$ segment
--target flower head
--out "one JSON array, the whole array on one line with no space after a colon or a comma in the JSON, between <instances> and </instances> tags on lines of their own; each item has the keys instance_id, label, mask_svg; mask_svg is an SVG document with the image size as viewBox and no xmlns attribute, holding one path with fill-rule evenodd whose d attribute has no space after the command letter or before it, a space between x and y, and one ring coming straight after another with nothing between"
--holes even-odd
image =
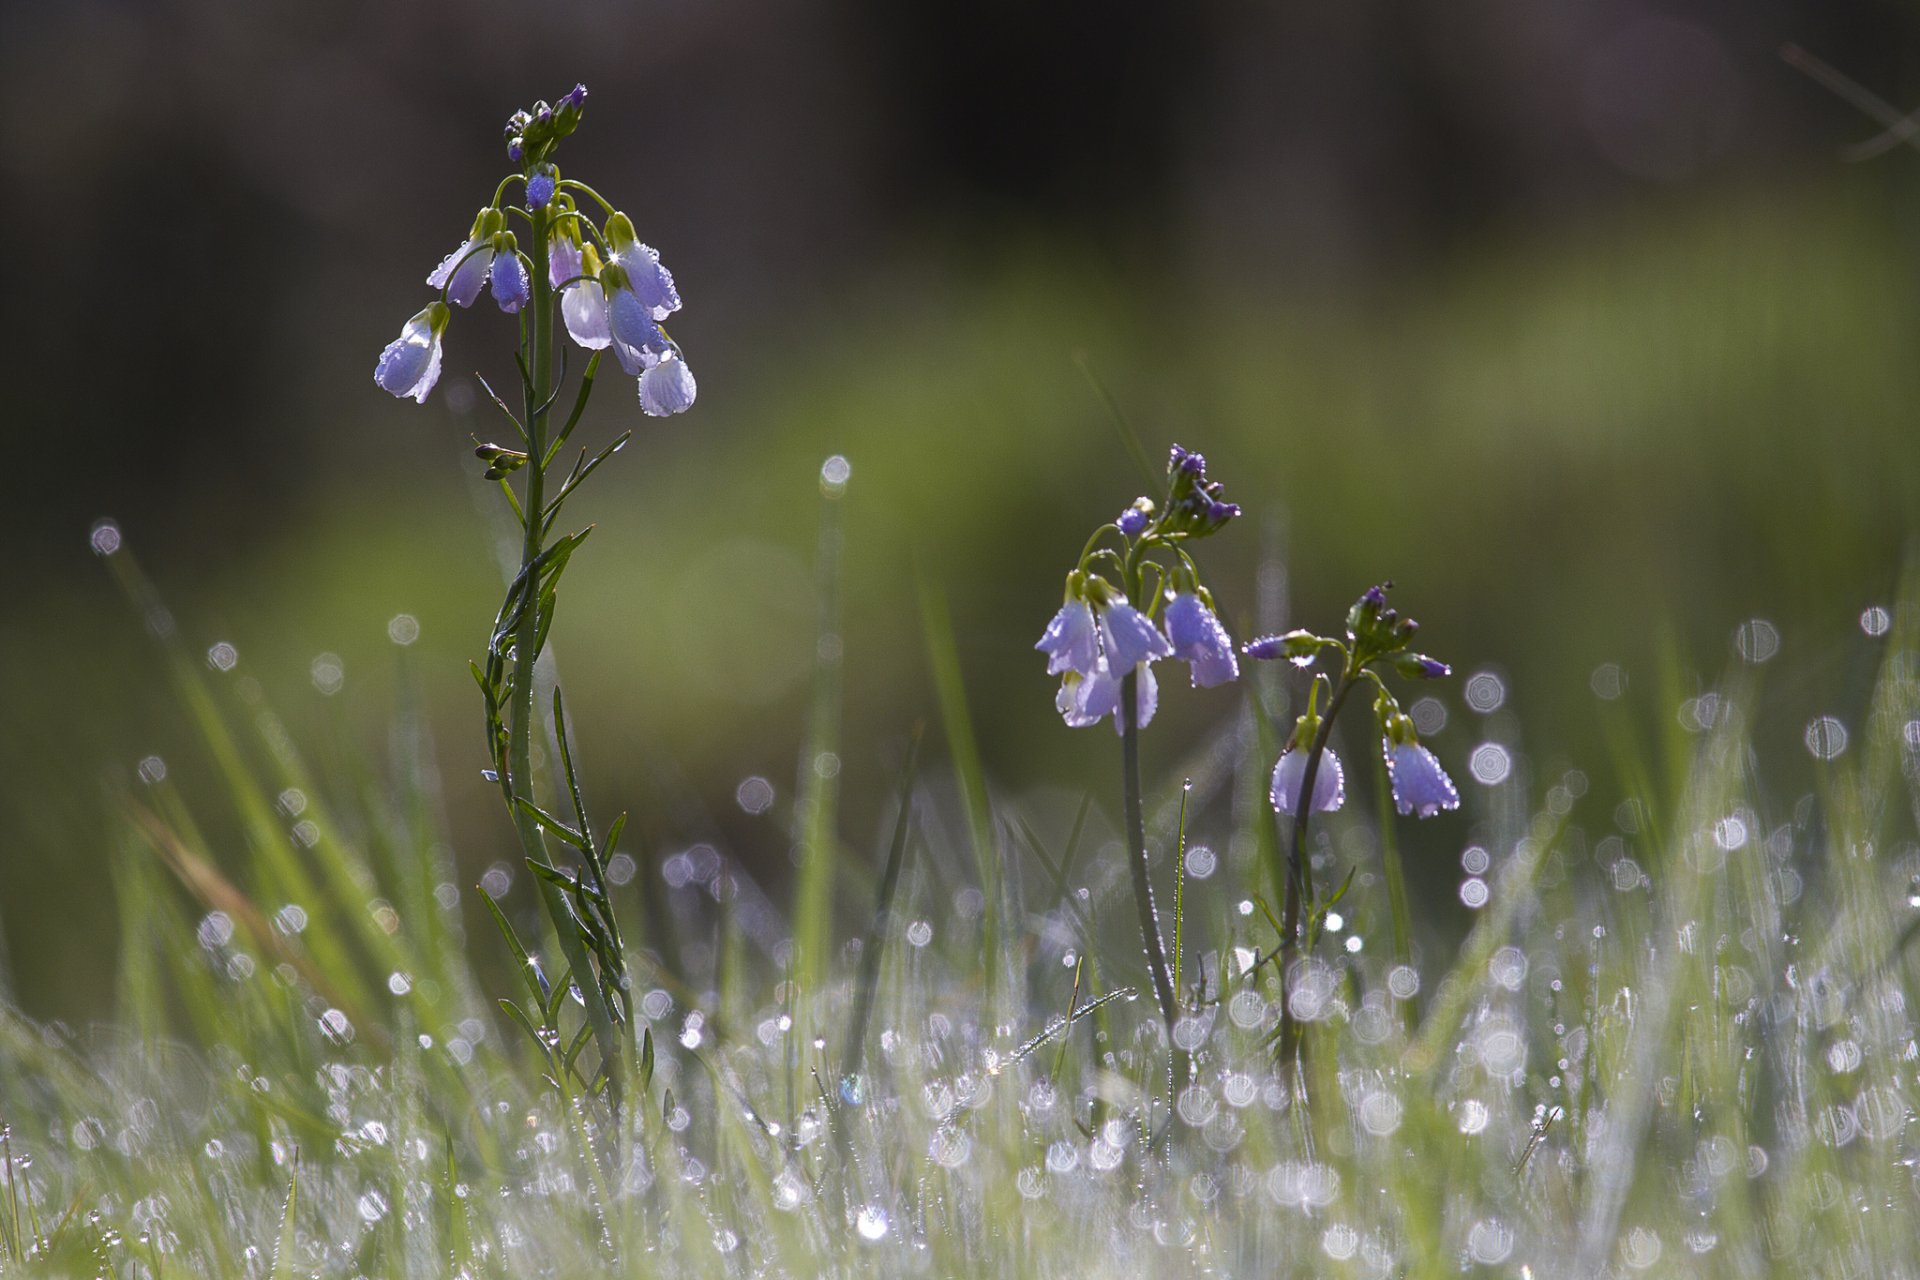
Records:
<instances>
[{"instance_id":1,"label":"flower head","mask_svg":"<svg viewBox=\"0 0 1920 1280\"><path fill-rule=\"evenodd\" d=\"M1301 747L1291 747L1280 756L1273 772L1269 800L1277 812L1296 817L1298 802L1304 787L1308 749ZM1340 759L1330 748L1322 752L1316 772L1309 812L1333 812L1344 804L1344 774Z\"/></svg>"},{"instance_id":2,"label":"flower head","mask_svg":"<svg viewBox=\"0 0 1920 1280\"><path fill-rule=\"evenodd\" d=\"M1064 603L1050 621L1035 648L1049 655L1048 674L1075 672L1082 676L1092 675L1100 664L1099 636L1093 610L1085 600L1075 598Z\"/></svg>"},{"instance_id":3,"label":"flower head","mask_svg":"<svg viewBox=\"0 0 1920 1280\"><path fill-rule=\"evenodd\" d=\"M1174 657L1190 664L1193 687L1212 687L1235 680L1238 674L1237 662L1230 639L1214 612L1195 593L1183 592L1175 596L1165 612L1166 633Z\"/></svg>"},{"instance_id":4,"label":"flower head","mask_svg":"<svg viewBox=\"0 0 1920 1280\"><path fill-rule=\"evenodd\" d=\"M437 300L410 319L404 327L401 335L383 350L376 367L375 380L380 387L396 397L411 397L422 404L437 382L442 366L442 337L451 311Z\"/></svg>"},{"instance_id":5,"label":"flower head","mask_svg":"<svg viewBox=\"0 0 1920 1280\"><path fill-rule=\"evenodd\" d=\"M638 394L644 413L650 416L661 417L679 414L692 406L696 395L696 382L685 360L675 351L670 351L656 364L641 373L638 384Z\"/></svg>"},{"instance_id":6,"label":"flower head","mask_svg":"<svg viewBox=\"0 0 1920 1280\"><path fill-rule=\"evenodd\" d=\"M612 343L605 294L597 279L601 264L597 249L591 243L583 247L575 237L563 231L554 234L549 251L549 276L551 285L561 289L561 314L568 333L577 344L590 350L603 349Z\"/></svg>"},{"instance_id":7,"label":"flower head","mask_svg":"<svg viewBox=\"0 0 1920 1280\"><path fill-rule=\"evenodd\" d=\"M1116 523L1121 532L1130 538L1137 537L1146 530L1151 522L1154 510L1154 504L1150 499L1143 496L1135 500L1117 519Z\"/></svg>"},{"instance_id":8,"label":"flower head","mask_svg":"<svg viewBox=\"0 0 1920 1280\"><path fill-rule=\"evenodd\" d=\"M1443 810L1453 810L1459 807L1459 796L1453 783L1431 751L1414 741L1394 742L1389 737L1383 744L1393 797L1399 814L1428 818Z\"/></svg>"},{"instance_id":9,"label":"flower head","mask_svg":"<svg viewBox=\"0 0 1920 1280\"><path fill-rule=\"evenodd\" d=\"M1172 646L1146 616L1124 599L1117 599L1103 606L1099 614L1099 627L1102 646L1109 664L1123 671L1172 654Z\"/></svg>"}]
</instances>

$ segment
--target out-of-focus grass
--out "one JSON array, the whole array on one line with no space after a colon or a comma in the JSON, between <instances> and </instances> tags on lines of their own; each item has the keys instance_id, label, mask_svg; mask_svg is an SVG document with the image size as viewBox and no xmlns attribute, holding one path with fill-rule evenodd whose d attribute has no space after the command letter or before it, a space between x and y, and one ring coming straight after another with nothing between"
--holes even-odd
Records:
<instances>
[{"instance_id":1,"label":"out-of-focus grass","mask_svg":"<svg viewBox=\"0 0 1920 1280\"><path fill-rule=\"evenodd\" d=\"M938 783L903 785L885 890L860 875L884 842L846 840L845 909L811 927L850 940L845 918L892 907L810 981L778 960L783 927L724 845L608 868L630 936L657 1068L628 1111L565 1103L541 1083L530 1047L485 1006L491 943L463 942L416 720L399 698L391 766L345 752L333 769L311 767L258 691L180 647L170 686L220 774L211 790L247 827L250 855L222 857L172 774L115 790L121 1001L113 1022L83 1030L36 1022L0 1000L0 1277L978 1275L1898 1275L1916 1267L1915 938L1920 935L1920 581L1890 606L1857 711L1784 751L1766 750L1764 684L1800 666L1754 642L1691 699L1676 655L1634 698L1598 700L1613 758L1581 769L1519 768L1468 790L1462 812L1429 824L1468 842L1457 879L1472 925L1461 948L1394 956L1380 839L1356 768L1353 803L1327 822L1314 855L1323 884L1351 866L1357 888L1317 949L1292 961L1284 996L1306 1033L1294 1073L1272 1059L1280 997L1270 929L1247 895L1263 881L1242 786L1196 786L1189 859L1159 875L1182 876L1185 993L1172 1053L1152 1002L1128 998L1138 977L1117 842L1097 813L1067 848L1037 834L1086 809L1053 797L986 799L1003 890L984 894ZM1226 715L1223 753L1257 789L1267 767L1253 726ZM874 1019L862 1057L804 1029L842 1027L857 1004ZM522 875L488 881L507 915L538 921ZM111 563L142 598L124 548Z\"/></svg>"},{"instance_id":2,"label":"out-of-focus grass","mask_svg":"<svg viewBox=\"0 0 1920 1280\"><path fill-rule=\"evenodd\" d=\"M590 787L658 844L743 829L733 788L758 773L788 796L814 652L812 547L820 460L839 452L853 463L846 503L844 814L856 829L885 823L886 769L908 724L936 710L911 587L916 564L947 593L979 741L1000 788L1104 784L1110 764L1059 730L1030 649L1093 502L1131 492L1136 478L1071 358L1084 349L1149 440L1202 447L1256 520L1282 520L1296 604L1331 612L1359 582L1392 575L1438 645L1500 668L1530 714L1525 730L1566 761L1602 748L1585 714L1589 670L1618 659L1636 681L1651 675L1656 618L1716 637L1753 612L1775 620L1790 651L1822 653L1778 698L1807 713L1860 694L1834 623L1885 597L1920 488L1910 437L1920 339L1905 233L1875 192L1803 197L1774 191L1729 191L1692 209L1545 240L1499 243L1361 298L1307 302L1231 291L1186 297L1170 279L1118 281L1108 266L1056 248L880 277L768 339L730 382L706 375L698 418L644 434L614 465L589 505L602 530L573 578L555 648L580 699ZM491 434L485 414L407 413L369 401L366 422L343 428L340 467L310 506L258 517L261 541L204 564L154 564L201 647L225 638L296 726L352 756L392 661L386 619L406 610L423 624L409 662L439 735L432 761L446 773L454 849L471 877L500 847L483 794L464 675L497 584L483 521L458 482L467 432ZM97 986L109 959L53 956L30 904L99 869L105 841L95 770L190 750L139 637L84 561L78 529L74 557L32 579L3 637L24 678L4 689L8 791L35 801L7 805L3 908L18 971L36 1007L59 1008ZM1175 754L1227 710L1221 696L1171 703L1147 750ZM366 462L393 433L445 442L444 471L383 473ZM1219 544L1228 615L1252 617L1256 535ZM329 701L306 689L308 660L324 649L345 658L346 690ZM1482 729L1455 701L1448 745L1463 750ZM1416 881L1438 850L1417 834L1407 852ZM755 868L778 889L787 872L773 860ZM98 927L104 899L72 907Z\"/></svg>"}]
</instances>

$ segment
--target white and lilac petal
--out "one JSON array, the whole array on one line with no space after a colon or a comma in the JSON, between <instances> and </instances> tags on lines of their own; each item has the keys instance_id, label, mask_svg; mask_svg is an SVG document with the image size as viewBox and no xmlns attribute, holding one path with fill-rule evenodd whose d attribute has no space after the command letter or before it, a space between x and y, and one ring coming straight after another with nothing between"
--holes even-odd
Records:
<instances>
[{"instance_id":1,"label":"white and lilac petal","mask_svg":"<svg viewBox=\"0 0 1920 1280\"><path fill-rule=\"evenodd\" d=\"M1108 605L1101 611L1099 621L1102 642L1109 662L1115 669L1128 670L1141 663L1169 656L1172 650L1167 640L1145 615L1123 599Z\"/></svg>"},{"instance_id":2,"label":"white and lilac petal","mask_svg":"<svg viewBox=\"0 0 1920 1280\"><path fill-rule=\"evenodd\" d=\"M680 309L681 301L671 273L661 262L658 252L644 243L633 241L620 248L614 259L626 270L633 289L656 321L664 321L671 313Z\"/></svg>"},{"instance_id":3,"label":"white and lilac petal","mask_svg":"<svg viewBox=\"0 0 1920 1280\"><path fill-rule=\"evenodd\" d=\"M503 312L515 314L530 301L530 284L525 267L517 253L500 253L491 276L491 293Z\"/></svg>"},{"instance_id":4,"label":"white and lilac petal","mask_svg":"<svg viewBox=\"0 0 1920 1280\"><path fill-rule=\"evenodd\" d=\"M1169 604L1165 615L1166 631L1173 656L1189 663L1193 687L1212 687L1232 681L1238 677L1237 661L1231 641L1215 614L1193 593L1181 593Z\"/></svg>"},{"instance_id":5,"label":"white and lilac petal","mask_svg":"<svg viewBox=\"0 0 1920 1280\"><path fill-rule=\"evenodd\" d=\"M1100 715L1088 715L1084 705L1088 689L1089 678L1069 671L1064 677L1056 698L1056 708L1069 728L1087 727L1099 721Z\"/></svg>"},{"instance_id":6,"label":"white and lilac petal","mask_svg":"<svg viewBox=\"0 0 1920 1280\"><path fill-rule=\"evenodd\" d=\"M1459 808L1459 796L1454 784L1431 751L1417 743L1389 744L1385 753L1392 793L1398 813L1425 819L1442 811Z\"/></svg>"},{"instance_id":7,"label":"white and lilac petal","mask_svg":"<svg viewBox=\"0 0 1920 1280\"><path fill-rule=\"evenodd\" d=\"M1137 675L1135 705L1136 727L1143 729L1151 722L1157 709L1158 689L1150 664L1143 662L1135 668ZM1115 733L1124 734L1118 681L1116 683L1113 714Z\"/></svg>"},{"instance_id":8,"label":"white and lilac petal","mask_svg":"<svg viewBox=\"0 0 1920 1280\"><path fill-rule=\"evenodd\" d=\"M549 245L549 277L551 286L556 288L582 274L583 257L581 247L569 235L556 234Z\"/></svg>"},{"instance_id":9,"label":"white and lilac petal","mask_svg":"<svg viewBox=\"0 0 1920 1280\"><path fill-rule=\"evenodd\" d=\"M595 282L582 280L562 292L561 313L568 333L577 344L589 350L605 349L612 342L606 301L601 286Z\"/></svg>"},{"instance_id":10,"label":"white and lilac petal","mask_svg":"<svg viewBox=\"0 0 1920 1280\"><path fill-rule=\"evenodd\" d=\"M432 307L411 318L400 336L383 350L376 367L376 384L398 398L411 397L422 404L439 378L442 356L440 333L432 322Z\"/></svg>"},{"instance_id":11,"label":"white and lilac petal","mask_svg":"<svg viewBox=\"0 0 1920 1280\"><path fill-rule=\"evenodd\" d=\"M1049 655L1048 674L1072 671L1085 675L1093 672L1100 660L1097 627L1090 604L1083 600L1070 600L1062 605L1053 617L1035 648Z\"/></svg>"},{"instance_id":12,"label":"white and lilac petal","mask_svg":"<svg viewBox=\"0 0 1920 1280\"><path fill-rule=\"evenodd\" d=\"M454 268L445 285L447 300L464 308L472 306L488 279L497 253L489 243L479 245L474 251Z\"/></svg>"},{"instance_id":13,"label":"white and lilac petal","mask_svg":"<svg viewBox=\"0 0 1920 1280\"><path fill-rule=\"evenodd\" d=\"M431 288L440 289L447 287L450 276L466 255L481 245L482 241L478 238L469 238L451 253L447 255L428 277L426 282Z\"/></svg>"},{"instance_id":14,"label":"white and lilac petal","mask_svg":"<svg viewBox=\"0 0 1920 1280\"><path fill-rule=\"evenodd\" d=\"M1297 804L1304 787L1308 752L1291 747L1282 754L1273 771L1270 793L1270 802L1276 811L1291 816L1297 815ZM1340 758L1329 748L1323 751L1314 781L1310 812L1320 813L1337 811L1344 804L1344 773Z\"/></svg>"},{"instance_id":15,"label":"white and lilac petal","mask_svg":"<svg viewBox=\"0 0 1920 1280\"><path fill-rule=\"evenodd\" d=\"M1093 673L1081 677L1076 686L1075 718L1068 722L1078 727L1092 724L1115 712L1119 702L1119 682L1113 675L1103 658Z\"/></svg>"},{"instance_id":16,"label":"white and lilac petal","mask_svg":"<svg viewBox=\"0 0 1920 1280\"><path fill-rule=\"evenodd\" d=\"M684 412L694 403L697 391L696 382L685 360L676 354L669 354L658 363L640 374L638 392L643 411L647 416L664 417Z\"/></svg>"}]
</instances>

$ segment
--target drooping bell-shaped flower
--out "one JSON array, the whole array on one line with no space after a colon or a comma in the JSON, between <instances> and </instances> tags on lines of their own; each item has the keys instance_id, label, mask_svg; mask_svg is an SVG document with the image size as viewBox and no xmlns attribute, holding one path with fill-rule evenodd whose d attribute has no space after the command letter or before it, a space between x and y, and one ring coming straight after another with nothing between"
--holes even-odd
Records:
<instances>
[{"instance_id":1,"label":"drooping bell-shaped flower","mask_svg":"<svg viewBox=\"0 0 1920 1280\"><path fill-rule=\"evenodd\" d=\"M1070 671L1063 681L1063 690L1056 703L1069 727L1086 727L1108 716L1113 717L1116 732L1125 733L1121 715L1122 678L1115 675L1103 656L1092 675L1078 676ZM1141 663L1134 669L1137 673L1135 705L1137 727L1146 728L1157 710L1157 683L1149 664ZM1069 706L1068 687L1073 690Z\"/></svg>"},{"instance_id":2,"label":"drooping bell-shaped flower","mask_svg":"<svg viewBox=\"0 0 1920 1280\"><path fill-rule=\"evenodd\" d=\"M598 280L601 262L597 249L591 244L583 246L570 235L555 234L550 246L549 259L550 284L561 289L561 314L568 333L577 344L589 350L605 349L612 342L605 294Z\"/></svg>"},{"instance_id":3,"label":"drooping bell-shaped flower","mask_svg":"<svg viewBox=\"0 0 1920 1280\"><path fill-rule=\"evenodd\" d=\"M638 381L638 393L643 412L649 416L662 417L675 415L690 408L696 397L696 382L685 360L675 351L669 351L658 363L644 370Z\"/></svg>"},{"instance_id":4,"label":"drooping bell-shaped flower","mask_svg":"<svg viewBox=\"0 0 1920 1280\"><path fill-rule=\"evenodd\" d=\"M491 278L491 293L503 312L515 314L530 301L531 294L528 274L518 252L514 236L509 231L495 238L495 257Z\"/></svg>"},{"instance_id":5,"label":"drooping bell-shaped flower","mask_svg":"<svg viewBox=\"0 0 1920 1280\"><path fill-rule=\"evenodd\" d=\"M495 238L504 228L505 217L498 210L487 208L478 214L467 239L443 260L427 279L430 288L445 289L447 300L464 308L472 305L487 282L496 255Z\"/></svg>"},{"instance_id":6,"label":"drooping bell-shaped flower","mask_svg":"<svg viewBox=\"0 0 1920 1280\"><path fill-rule=\"evenodd\" d=\"M649 309L632 288L630 278L616 261L605 266L600 273L600 281L607 297L607 312L611 344L623 368L628 374L637 376L658 363L671 349L671 345Z\"/></svg>"},{"instance_id":7,"label":"drooping bell-shaped flower","mask_svg":"<svg viewBox=\"0 0 1920 1280\"><path fill-rule=\"evenodd\" d=\"M1193 687L1213 687L1237 679L1238 667L1231 640L1213 611L1194 592L1177 593L1166 609L1164 621L1173 656L1190 664Z\"/></svg>"},{"instance_id":8,"label":"drooping bell-shaped flower","mask_svg":"<svg viewBox=\"0 0 1920 1280\"><path fill-rule=\"evenodd\" d=\"M422 404L437 382L442 366L442 336L451 313L444 304L435 301L408 321L399 337L383 350L376 367L375 380L380 387L396 397L411 397Z\"/></svg>"},{"instance_id":9,"label":"drooping bell-shaped flower","mask_svg":"<svg viewBox=\"0 0 1920 1280\"><path fill-rule=\"evenodd\" d=\"M1035 648L1048 655L1048 674L1055 674L1070 671L1085 675L1093 674L1099 662L1099 643L1097 626L1091 606L1083 599L1071 599L1064 603L1049 622Z\"/></svg>"},{"instance_id":10,"label":"drooping bell-shaped flower","mask_svg":"<svg viewBox=\"0 0 1920 1280\"><path fill-rule=\"evenodd\" d=\"M1115 669L1122 671L1131 669L1137 665L1169 656L1173 650L1168 641L1145 615L1124 599L1118 599L1102 607L1098 617L1101 639L1108 663Z\"/></svg>"},{"instance_id":11,"label":"drooping bell-shaped flower","mask_svg":"<svg viewBox=\"0 0 1920 1280\"><path fill-rule=\"evenodd\" d=\"M664 321L671 313L680 309L681 301L671 273L661 262L657 251L638 240L631 220L623 213L614 213L605 222L605 232L613 261L626 271L632 289L656 321Z\"/></svg>"},{"instance_id":12,"label":"drooping bell-shaped flower","mask_svg":"<svg viewBox=\"0 0 1920 1280\"><path fill-rule=\"evenodd\" d=\"M1459 808L1459 796L1454 784L1431 751L1416 741L1394 743L1389 737L1383 744L1392 793L1398 813L1425 819L1442 811Z\"/></svg>"},{"instance_id":13,"label":"drooping bell-shaped flower","mask_svg":"<svg viewBox=\"0 0 1920 1280\"><path fill-rule=\"evenodd\" d=\"M1299 799L1304 786L1308 748L1291 747L1280 756L1273 772L1270 793L1270 802L1276 811L1289 816L1297 816ZM1330 748L1322 752L1315 777L1309 812L1333 812L1344 804L1344 775L1341 761Z\"/></svg>"}]
</instances>

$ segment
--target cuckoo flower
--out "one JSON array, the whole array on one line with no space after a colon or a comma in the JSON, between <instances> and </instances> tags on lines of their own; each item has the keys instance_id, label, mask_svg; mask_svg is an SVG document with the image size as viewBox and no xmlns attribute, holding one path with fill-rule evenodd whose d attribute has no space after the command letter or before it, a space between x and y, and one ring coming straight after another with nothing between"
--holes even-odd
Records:
<instances>
[{"instance_id":1,"label":"cuckoo flower","mask_svg":"<svg viewBox=\"0 0 1920 1280\"><path fill-rule=\"evenodd\" d=\"M443 260L426 280L430 287L444 290L447 300L464 308L470 307L485 285L493 266L496 253L496 238L505 226L505 217L498 209L488 208L480 211L466 240Z\"/></svg>"},{"instance_id":2,"label":"cuckoo flower","mask_svg":"<svg viewBox=\"0 0 1920 1280\"><path fill-rule=\"evenodd\" d=\"M1298 802L1304 786L1309 750L1291 747L1280 756L1273 772L1269 798L1276 811L1289 816L1298 815ZM1326 750L1322 754L1316 773L1309 812L1320 813L1336 811L1344 804L1344 774L1341 762L1334 752Z\"/></svg>"},{"instance_id":3,"label":"cuckoo flower","mask_svg":"<svg viewBox=\"0 0 1920 1280\"><path fill-rule=\"evenodd\" d=\"M1123 672L1172 654L1172 647L1144 613L1122 598L1107 603L1099 612L1099 630L1102 647L1109 665Z\"/></svg>"},{"instance_id":4,"label":"cuckoo flower","mask_svg":"<svg viewBox=\"0 0 1920 1280\"><path fill-rule=\"evenodd\" d=\"M1069 598L1049 622L1041 638L1033 647L1049 655L1048 674L1058 674L1071 671L1083 676L1094 674L1100 659L1098 632L1093 610L1084 598Z\"/></svg>"},{"instance_id":5,"label":"cuckoo flower","mask_svg":"<svg viewBox=\"0 0 1920 1280\"><path fill-rule=\"evenodd\" d=\"M515 237L509 232L495 238L496 249L493 269L491 275L491 292L501 310L510 314L516 313L531 300L531 287L527 272L518 252Z\"/></svg>"},{"instance_id":6,"label":"cuckoo flower","mask_svg":"<svg viewBox=\"0 0 1920 1280\"><path fill-rule=\"evenodd\" d=\"M602 264L597 250L591 243L584 246L565 234L557 234L552 244L549 257L549 279L554 287L566 286L561 293L561 314L569 335L579 346L590 350L604 349L612 342L606 297L598 278Z\"/></svg>"},{"instance_id":7,"label":"cuckoo flower","mask_svg":"<svg viewBox=\"0 0 1920 1280\"><path fill-rule=\"evenodd\" d=\"M444 304L436 301L410 319L404 327L401 335L384 349L377 364L375 378L378 385L396 397L411 397L422 404L437 382L442 366L442 337L451 312Z\"/></svg>"},{"instance_id":8,"label":"cuckoo flower","mask_svg":"<svg viewBox=\"0 0 1920 1280\"><path fill-rule=\"evenodd\" d=\"M605 231L614 262L626 272L632 289L656 321L664 321L671 313L680 309L681 303L672 275L661 262L657 251L638 240L631 220L623 213L616 212L607 219Z\"/></svg>"},{"instance_id":9,"label":"cuckoo flower","mask_svg":"<svg viewBox=\"0 0 1920 1280\"><path fill-rule=\"evenodd\" d=\"M1398 813L1424 819L1459 807L1459 797L1453 782L1430 750L1413 740L1396 742L1390 734L1383 744L1393 797Z\"/></svg>"},{"instance_id":10,"label":"cuckoo flower","mask_svg":"<svg viewBox=\"0 0 1920 1280\"><path fill-rule=\"evenodd\" d=\"M649 416L662 417L681 413L691 407L696 397L696 380L678 350L670 350L658 363L643 371L638 381L638 392L643 412Z\"/></svg>"},{"instance_id":11,"label":"cuckoo flower","mask_svg":"<svg viewBox=\"0 0 1920 1280\"><path fill-rule=\"evenodd\" d=\"M1239 672L1231 641L1215 614L1199 596L1190 592L1181 592L1168 604L1165 615L1166 632L1173 656L1190 664L1192 686L1197 688L1212 687L1235 680Z\"/></svg>"},{"instance_id":12,"label":"cuckoo flower","mask_svg":"<svg viewBox=\"0 0 1920 1280\"><path fill-rule=\"evenodd\" d=\"M611 344L623 368L628 374L637 376L658 363L672 347L646 304L634 290L626 271L616 262L606 265L600 273L600 282L607 295L607 313Z\"/></svg>"}]
</instances>

